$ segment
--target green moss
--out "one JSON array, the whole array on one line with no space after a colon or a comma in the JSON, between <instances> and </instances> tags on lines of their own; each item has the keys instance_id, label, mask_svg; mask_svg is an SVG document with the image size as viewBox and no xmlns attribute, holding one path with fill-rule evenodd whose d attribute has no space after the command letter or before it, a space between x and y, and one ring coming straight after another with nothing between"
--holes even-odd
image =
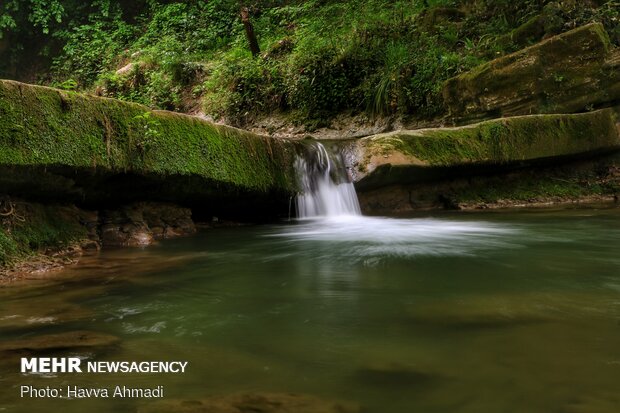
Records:
<instances>
[{"instance_id":1,"label":"green moss","mask_svg":"<svg viewBox=\"0 0 620 413\"><path fill-rule=\"evenodd\" d=\"M422 161L429 166L450 166L466 164L497 164L569 155L615 147L620 144L612 110L603 110L589 113L573 115L537 115L494 120L459 128L432 129L420 131L406 131L377 136L367 140L367 150L376 153L385 150L386 146L409 157Z\"/></svg>"},{"instance_id":2,"label":"green moss","mask_svg":"<svg viewBox=\"0 0 620 413\"><path fill-rule=\"evenodd\" d=\"M483 64L444 83L443 96L452 116L459 121L464 121L537 113L572 113L584 111L589 105L605 105L618 99L613 87L619 80L611 65L605 63L610 57L611 42L603 26L599 23L592 23L548 39L532 46Z\"/></svg>"},{"instance_id":3,"label":"green moss","mask_svg":"<svg viewBox=\"0 0 620 413\"><path fill-rule=\"evenodd\" d=\"M4 219L0 228L0 268L5 268L14 262L50 248L57 249L86 238L86 228L80 224L77 209L68 207L56 206L46 206L28 203L29 204L16 204L15 209L15 215Z\"/></svg>"},{"instance_id":4,"label":"green moss","mask_svg":"<svg viewBox=\"0 0 620 413\"><path fill-rule=\"evenodd\" d=\"M594 24L588 26L590 31L598 36L603 47L607 54L612 46L609 35L602 24L598 23Z\"/></svg>"},{"instance_id":5,"label":"green moss","mask_svg":"<svg viewBox=\"0 0 620 413\"><path fill-rule=\"evenodd\" d=\"M92 171L105 172L99 175L111 176L117 173L130 173L161 178L174 177L179 186L167 191L181 193L185 196L192 192L186 187L196 181L208 187L210 193L238 191L266 194L272 191L291 192L296 188L293 164L296 149L291 142L263 137L232 128L213 124L194 117L161 111L152 111L140 105L53 89L0 80L0 165L18 170L44 170L49 167L62 171L70 180L72 175ZM60 209L33 207L23 213L25 220L18 219L0 226L0 266L4 267L16 260L50 247L62 246L83 236L84 230L74 216L64 216Z\"/></svg>"},{"instance_id":6,"label":"green moss","mask_svg":"<svg viewBox=\"0 0 620 413\"><path fill-rule=\"evenodd\" d=\"M503 38L502 41L507 42L509 41L519 46L524 46L533 41L539 40L545 35L544 24L544 18L540 15L536 15L525 22Z\"/></svg>"},{"instance_id":7,"label":"green moss","mask_svg":"<svg viewBox=\"0 0 620 413\"><path fill-rule=\"evenodd\" d=\"M292 190L295 181L292 169L293 144L287 141L276 141L232 128L214 125L198 118L161 111L152 111L140 105L7 81L0 81L0 146L0 165L59 165L77 168L102 168L112 171L130 171L136 173L152 173L164 175L197 175L215 183L245 190L265 192L269 190Z\"/></svg>"}]
</instances>

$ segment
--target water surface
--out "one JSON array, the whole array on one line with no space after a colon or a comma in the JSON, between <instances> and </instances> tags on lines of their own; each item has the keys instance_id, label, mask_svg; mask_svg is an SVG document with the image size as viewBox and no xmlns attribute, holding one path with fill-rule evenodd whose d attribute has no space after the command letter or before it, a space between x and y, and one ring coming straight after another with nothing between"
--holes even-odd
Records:
<instances>
[{"instance_id":1,"label":"water surface","mask_svg":"<svg viewBox=\"0 0 620 413\"><path fill-rule=\"evenodd\" d=\"M183 375L95 375L21 376L14 355L3 356L0 381L0 411L131 412L149 400L19 400L20 384L102 386L165 386L166 399L195 399L243 391L292 392L357 402L366 413L438 412L463 413L496 412L620 412L620 209L506 213L445 214L407 218L346 217L249 227L213 229L188 238L167 241L145 249L108 250L48 279L1 286L0 291L0 343L47 333L88 329L121 337L119 345L101 350L70 352L92 360L189 360L188 372Z\"/></svg>"}]
</instances>

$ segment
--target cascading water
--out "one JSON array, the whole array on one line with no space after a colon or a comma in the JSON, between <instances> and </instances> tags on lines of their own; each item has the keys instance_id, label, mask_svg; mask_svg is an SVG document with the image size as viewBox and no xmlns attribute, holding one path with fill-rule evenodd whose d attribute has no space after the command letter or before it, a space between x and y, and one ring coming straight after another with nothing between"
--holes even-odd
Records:
<instances>
[{"instance_id":1,"label":"cascading water","mask_svg":"<svg viewBox=\"0 0 620 413\"><path fill-rule=\"evenodd\" d=\"M355 189L348 175L341 155L329 153L320 142L312 142L306 146L306 156L297 158L295 164L299 181L300 192L296 198L297 213L299 218L328 217L352 215L361 216L361 212Z\"/></svg>"}]
</instances>

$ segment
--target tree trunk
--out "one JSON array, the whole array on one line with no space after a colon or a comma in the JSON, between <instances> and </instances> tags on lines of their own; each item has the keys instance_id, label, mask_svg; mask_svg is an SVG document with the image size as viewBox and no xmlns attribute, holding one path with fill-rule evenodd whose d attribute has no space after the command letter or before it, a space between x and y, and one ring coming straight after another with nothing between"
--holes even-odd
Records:
<instances>
[{"instance_id":1,"label":"tree trunk","mask_svg":"<svg viewBox=\"0 0 620 413\"><path fill-rule=\"evenodd\" d=\"M260 52L259 45L252 25L250 21L249 15L249 11L247 7L242 6L240 13L242 22L244 26L246 35L249 45L250 50L253 56L257 56Z\"/></svg>"}]
</instances>

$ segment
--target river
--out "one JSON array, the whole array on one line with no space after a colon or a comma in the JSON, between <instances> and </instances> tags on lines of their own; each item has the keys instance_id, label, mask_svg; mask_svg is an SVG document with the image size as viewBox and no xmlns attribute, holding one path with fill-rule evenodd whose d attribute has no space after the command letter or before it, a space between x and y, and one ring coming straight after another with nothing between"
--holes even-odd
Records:
<instances>
[{"instance_id":1,"label":"river","mask_svg":"<svg viewBox=\"0 0 620 413\"><path fill-rule=\"evenodd\" d=\"M78 356L86 360L188 360L187 372L180 374L19 374L19 353L5 351L0 367L0 412L130 412L152 401L144 399L20 399L20 385L103 387L118 385L165 388L165 399L197 399L238 392L290 392L355 402L367 413L439 412L454 413L505 412L617 412L619 408L620 355L620 209L576 209L509 212L441 213L394 218L353 217L285 222L281 224L211 229L187 238L166 241L144 249L105 250L75 266L41 279L3 285L0 289L0 345L45 334L87 330L118 336L121 342L102 348L48 351L37 354Z\"/></svg>"}]
</instances>

